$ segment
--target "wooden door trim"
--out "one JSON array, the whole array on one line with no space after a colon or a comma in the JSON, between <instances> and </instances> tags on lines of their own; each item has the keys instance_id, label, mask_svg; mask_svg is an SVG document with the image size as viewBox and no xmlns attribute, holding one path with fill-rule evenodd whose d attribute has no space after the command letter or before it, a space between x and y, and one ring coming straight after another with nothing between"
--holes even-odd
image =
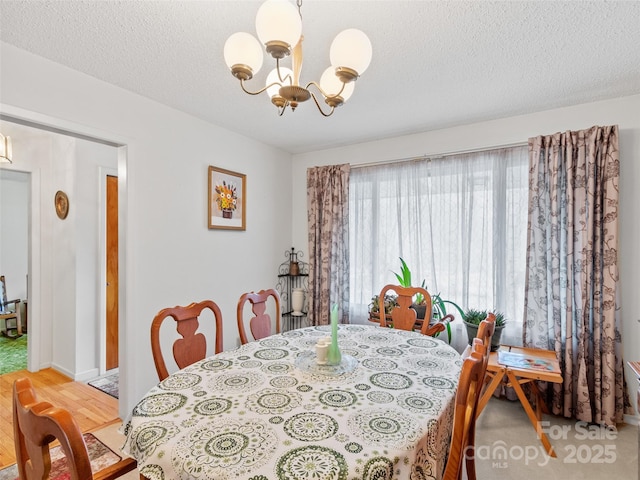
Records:
<instances>
[{"instance_id":1,"label":"wooden door trim","mask_svg":"<svg viewBox=\"0 0 640 480\"><path fill-rule=\"evenodd\" d=\"M118 170L114 168L99 166L100 190L100 207L99 230L99 242L100 246L99 251L100 265L100 269L98 277L99 307L99 319L100 323L99 334L99 369L101 376L107 372L106 365L106 280L107 275L106 256L107 249L106 240L106 210L107 176L118 176Z\"/></svg>"}]
</instances>

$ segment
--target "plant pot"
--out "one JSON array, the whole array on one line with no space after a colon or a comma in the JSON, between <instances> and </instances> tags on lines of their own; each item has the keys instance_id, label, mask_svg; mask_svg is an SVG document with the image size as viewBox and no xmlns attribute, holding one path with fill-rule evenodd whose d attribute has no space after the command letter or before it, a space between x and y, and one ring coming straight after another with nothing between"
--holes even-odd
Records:
<instances>
[{"instance_id":1,"label":"plant pot","mask_svg":"<svg viewBox=\"0 0 640 480\"><path fill-rule=\"evenodd\" d=\"M231 219L233 214L233 212L232 210L224 209L223 211L222 209L222 214L223 218L227 219Z\"/></svg>"},{"instance_id":2,"label":"plant pot","mask_svg":"<svg viewBox=\"0 0 640 480\"><path fill-rule=\"evenodd\" d=\"M497 351L500 347L501 333L505 326L496 326L492 337L491 344L491 351ZM471 345L474 339L477 335L478 328L479 326L475 324L464 322L467 332L469 345Z\"/></svg>"},{"instance_id":3,"label":"plant pot","mask_svg":"<svg viewBox=\"0 0 640 480\"><path fill-rule=\"evenodd\" d=\"M411 308L415 310L417 315L417 319L422 320L424 320L426 313L426 305L419 305L413 304L412 303Z\"/></svg>"}]
</instances>

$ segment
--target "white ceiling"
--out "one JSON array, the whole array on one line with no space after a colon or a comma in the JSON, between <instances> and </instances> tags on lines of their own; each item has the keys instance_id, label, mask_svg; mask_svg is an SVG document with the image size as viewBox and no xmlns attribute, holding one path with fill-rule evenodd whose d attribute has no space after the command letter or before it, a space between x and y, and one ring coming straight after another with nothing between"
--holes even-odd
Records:
<instances>
[{"instance_id":1,"label":"white ceiling","mask_svg":"<svg viewBox=\"0 0 640 480\"><path fill-rule=\"evenodd\" d=\"M244 94L225 66L222 51L226 38L238 30L255 34L254 20L260 1L116 1L74 0L70 1L0 0L0 40L260 141L297 153L538 111L563 106L640 93L640 1L566 1L493 2L481 1L333 1L305 0L302 6L305 60L301 82L315 81L329 64L328 51L333 37L344 28L357 27L369 34L373 47L373 63L357 82L354 96L330 118L322 117L309 102L280 118L264 93L256 97ZM249 86L260 89L271 66L266 63Z\"/></svg>"}]
</instances>

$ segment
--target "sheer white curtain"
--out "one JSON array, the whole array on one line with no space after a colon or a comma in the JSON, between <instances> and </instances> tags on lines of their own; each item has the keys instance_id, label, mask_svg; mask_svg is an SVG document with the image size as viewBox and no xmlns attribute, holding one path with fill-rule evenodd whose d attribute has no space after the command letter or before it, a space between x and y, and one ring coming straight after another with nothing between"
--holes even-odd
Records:
<instances>
[{"instance_id":1,"label":"sheer white curtain","mask_svg":"<svg viewBox=\"0 0 640 480\"><path fill-rule=\"evenodd\" d=\"M399 256L406 261L412 272L414 286L425 279L428 291L455 302L462 308L497 309L505 313L508 322L502 337L503 343L521 345L524 302L528 188L528 156L527 145L494 150L447 156L442 158L352 168L350 180L350 322L355 323L368 323L368 304L386 283L398 283L392 272L400 269ZM458 313L452 326L454 347L461 351L467 343L466 331Z\"/></svg>"}]
</instances>

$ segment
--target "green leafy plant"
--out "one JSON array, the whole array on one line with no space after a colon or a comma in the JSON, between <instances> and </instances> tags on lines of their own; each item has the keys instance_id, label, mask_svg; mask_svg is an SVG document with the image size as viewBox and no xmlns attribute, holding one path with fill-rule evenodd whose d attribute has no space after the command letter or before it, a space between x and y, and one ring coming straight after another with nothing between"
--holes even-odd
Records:
<instances>
[{"instance_id":1,"label":"green leafy plant","mask_svg":"<svg viewBox=\"0 0 640 480\"><path fill-rule=\"evenodd\" d=\"M467 323L474 325L478 325L488 316L489 310L469 309L463 314L463 320ZM494 311L493 312L496 318L496 327L504 327L506 323L505 315L502 312Z\"/></svg>"},{"instance_id":2,"label":"green leafy plant","mask_svg":"<svg viewBox=\"0 0 640 480\"><path fill-rule=\"evenodd\" d=\"M385 314L390 314L394 307L398 305L396 301L397 297L398 296L390 294L385 294L384 307ZM380 312L380 308L379 295L374 295L371 300L369 307L369 312L375 314Z\"/></svg>"},{"instance_id":3,"label":"green leafy plant","mask_svg":"<svg viewBox=\"0 0 640 480\"><path fill-rule=\"evenodd\" d=\"M408 287L412 286L411 284L412 276L411 272L405 261L400 256L399 258L401 263L401 267L400 274L393 272L397 279L399 284L404 287Z\"/></svg>"},{"instance_id":4,"label":"green leafy plant","mask_svg":"<svg viewBox=\"0 0 640 480\"><path fill-rule=\"evenodd\" d=\"M400 273L393 272L397 279L400 286L407 288L408 287L412 287L412 275L411 271L402 257L399 257L401 265ZM421 305L425 303L425 299L423 294L417 293L413 300L414 304ZM426 290L426 283L424 279L423 279L420 286Z\"/></svg>"},{"instance_id":5,"label":"green leafy plant","mask_svg":"<svg viewBox=\"0 0 640 480\"><path fill-rule=\"evenodd\" d=\"M489 311L471 308L466 311L463 320L466 327L469 344L470 346L477 335L480 323L487 318ZM503 313L494 310L493 312L496 318L495 325L496 327L493 335L491 339L491 350L494 351L499 348L501 335L503 328L506 324L506 320Z\"/></svg>"},{"instance_id":6,"label":"green leafy plant","mask_svg":"<svg viewBox=\"0 0 640 480\"><path fill-rule=\"evenodd\" d=\"M452 301L442 299L439 293L432 297L432 316L438 321L448 315L446 305L448 304L454 307L460 314L463 320L465 319L465 313L459 305ZM448 321L446 324L446 328L448 340L448 343L451 343L452 336L450 323Z\"/></svg>"},{"instance_id":7,"label":"green leafy plant","mask_svg":"<svg viewBox=\"0 0 640 480\"><path fill-rule=\"evenodd\" d=\"M465 313L461 307L453 301L443 299L438 292L438 294L432 296L432 317L438 321L447 316L447 304L455 308L459 313L464 321ZM400 285L404 287L412 287L412 274L410 269L402 257L399 257L401 264L400 273L393 272ZM413 303L416 305L421 305L425 303L425 299L423 294L419 293L414 296ZM446 326L448 341L450 344L452 336L450 324L447 321ZM420 286L426 290L427 290L426 281L423 279ZM437 337L440 332L436 335Z\"/></svg>"},{"instance_id":8,"label":"green leafy plant","mask_svg":"<svg viewBox=\"0 0 640 480\"><path fill-rule=\"evenodd\" d=\"M433 315L439 318L444 318L448 314L446 304L453 306L458 312L464 321L466 314L460 306L454 302L450 300L445 300L441 298L440 294L435 294L437 295L432 296L433 310Z\"/></svg>"}]
</instances>

